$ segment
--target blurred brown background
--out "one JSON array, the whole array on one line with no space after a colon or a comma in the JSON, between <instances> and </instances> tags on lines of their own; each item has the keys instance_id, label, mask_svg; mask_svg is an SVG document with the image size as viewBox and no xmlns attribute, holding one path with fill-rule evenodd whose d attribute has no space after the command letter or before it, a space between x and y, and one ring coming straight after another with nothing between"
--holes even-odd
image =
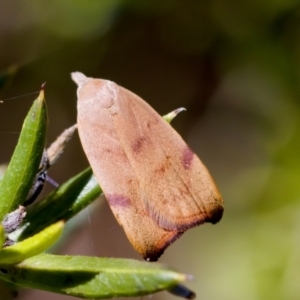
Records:
<instances>
[{"instance_id":1,"label":"blurred brown background","mask_svg":"<svg viewBox=\"0 0 300 300\"><path fill-rule=\"evenodd\" d=\"M166 0L162 1L106 0L30 0L1 0L0 5L0 68L1 98L8 98L38 90L41 83L47 81L46 96L50 119L48 137L49 144L64 129L76 122L76 86L70 79L70 71L80 71L89 76L110 79L135 92L147 101L162 115L178 107L186 107L188 111L179 115L172 124L200 157L212 173L226 201L225 213L222 221L217 226L205 225L191 230L166 251L160 261L168 264L181 271L195 275L195 281L186 284L197 293L198 299L213 300L269 300L295 300L300 298L300 102L299 82L300 76L300 1L292 0L239 1L235 0ZM59 247L58 253L139 258L127 241L103 199L73 222L76 229ZM0 158L2 163L9 161L23 120L35 96L6 101L0 108ZM60 183L88 166L77 136L69 144L63 156L51 171L51 177ZM62 300L70 297L38 291L20 290L18 299ZM155 295L152 299L176 299L166 292ZM5 295L6 284L0 284L1 295Z\"/></svg>"}]
</instances>

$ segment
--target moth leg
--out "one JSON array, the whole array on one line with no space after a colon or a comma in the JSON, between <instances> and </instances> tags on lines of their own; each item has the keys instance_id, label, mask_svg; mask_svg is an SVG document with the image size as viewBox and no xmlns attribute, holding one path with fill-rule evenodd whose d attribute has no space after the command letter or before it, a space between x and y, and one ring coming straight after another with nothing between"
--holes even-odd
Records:
<instances>
[{"instance_id":1,"label":"moth leg","mask_svg":"<svg viewBox=\"0 0 300 300\"><path fill-rule=\"evenodd\" d=\"M48 158L47 151L44 150L42 158L38 172L35 178L34 182L24 203L22 205L27 206L33 203L37 198L41 192L48 177L47 175L47 171L50 166L49 160Z\"/></svg>"}]
</instances>

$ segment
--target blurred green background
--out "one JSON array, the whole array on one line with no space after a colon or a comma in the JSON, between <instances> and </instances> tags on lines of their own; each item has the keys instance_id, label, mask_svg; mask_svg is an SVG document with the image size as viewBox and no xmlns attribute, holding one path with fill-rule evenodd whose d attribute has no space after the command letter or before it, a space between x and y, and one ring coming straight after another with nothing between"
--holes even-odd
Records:
<instances>
[{"instance_id":1,"label":"blurred green background","mask_svg":"<svg viewBox=\"0 0 300 300\"><path fill-rule=\"evenodd\" d=\"M64 129L76 122L76 86L70 79L70 71L80 71L89 76L112 80L140 95L162 115L178 107L186 107L188 111L181 114L173 121L173 125L204 162L214 177L225 200L225 215L217 226L205 225L189 231L165 252L160 261L168 264L181 271L195 275L195 280L187 285L196 292L199 300L269 300L300 300L300 87L300 6L297 0L238 1L234 0L166 0L162 1L106 0L14 0L1 0L0 5L0 79L2 99L37 91L43 82L47 81L46 96L50 117L48 137L49 144ZM127 241L122 231L114 219L105 201L81 215L85 226L79 227L60 249L59 253L139 258ZM0 107L0 162L8 162L16 143L22 122L34 98L30 96L5 102ZM64 155L51 171L51 177L60 183L88 166L77 136L69 144ZM37 291L20 290L18 299L71 299L68 297ZM153 299L175 299L171 294L159 293ZM3 296L7 285L1 283L0 289Z\"/></svg>"}]
</instances>

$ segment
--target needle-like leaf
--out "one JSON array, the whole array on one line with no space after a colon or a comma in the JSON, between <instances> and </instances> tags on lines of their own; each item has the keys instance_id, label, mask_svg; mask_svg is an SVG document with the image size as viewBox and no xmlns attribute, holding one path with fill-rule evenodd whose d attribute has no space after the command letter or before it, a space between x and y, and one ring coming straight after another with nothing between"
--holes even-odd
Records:
<instances>
[{"instance_id":1,"label":"needle-like leaf","mask_svg":"<svg viewBox=\"0 0 300 300\"><path fill-rule=\"evenodd\" d=\"M64 226L64 222L60 221L48 227L42 231L35 235L23 241L16 244L3 249L0 252L0 265L4 265L15 264L20 262L28 258L38 254L44 251L53 245L59 238L62 232Z\"/></svg>"},{"instance_id":2,"label":"needle-like leaf","mask_svg":"<svg viewBox=\"0 0 300 300\"><path fill-rule=\"evenodd\" d=\"M94 299L135 296L141 296L169 289L188 279L187 275L181 274L162 265L151 263L127 259L120 259L74 256L59 256L46 254L42 254L26 260L19 264L14 266L0 267L0 278L25 287L41 289L57 293L70 295L87 299Z\"/></svg>"},{"instance_id":3,"label":"needle-like leaf","mask_svg":"<svg viewBox=\"0 0 300 300\"><path fill-rule=\"evenodd\" d=\"M16 208L25 201L39 168L43 152L45 142L47 121L47 113L44 98L44 91L42 89L38 97L34 102L23 124L23 127L16 147L8 167L0 184L0 220L2 220L5 215Z\"/></svg>"}]
</instances>

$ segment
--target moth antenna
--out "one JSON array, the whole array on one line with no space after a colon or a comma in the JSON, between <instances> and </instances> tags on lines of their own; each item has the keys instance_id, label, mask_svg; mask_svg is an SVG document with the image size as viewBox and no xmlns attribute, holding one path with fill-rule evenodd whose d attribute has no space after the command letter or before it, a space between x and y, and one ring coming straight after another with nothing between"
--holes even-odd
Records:
<instances>
[{"instance_id":1,"label":"moth antenna","mask_svg":"<svg viewBox=\"0 0 300 300\"><path fill-rule=\"evenodd\" d=\"M33 92L25 94L19 96L9 97L11 98L2 99L1 98L0 103L2 103L9 100L13 100L19 98L25 97L31 95L37 94L41 92L39 91L35 91L37 92Z\"/></svg>"}]
</instances>

